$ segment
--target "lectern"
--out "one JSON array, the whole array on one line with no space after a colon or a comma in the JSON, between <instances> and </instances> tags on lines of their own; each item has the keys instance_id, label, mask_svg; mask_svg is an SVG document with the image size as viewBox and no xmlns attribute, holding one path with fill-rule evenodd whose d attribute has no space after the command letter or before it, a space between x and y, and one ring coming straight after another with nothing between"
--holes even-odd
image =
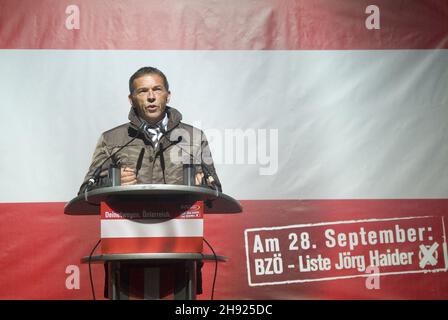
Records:
<instances>
[{"instance_id":1,"label":"lectern","mask_svg":"<svg viewBox=\"0 0 448 320\"><path fill-rule=\"evenodd\" d=\"M212 189L196 186L157 184L148 185L116 186L98 188L78 196L66 204L64 213L68 215L101 215L101 254L82 258L82 263L104 263L107 271L109 299L153 299L167 298L191 300L196 298L196 279L198 262L215 260L226 261L226 257L203 254L203 214L222 213L241 213L242 208L238 201L227 195Z\"/></svg>"}]
</instances>

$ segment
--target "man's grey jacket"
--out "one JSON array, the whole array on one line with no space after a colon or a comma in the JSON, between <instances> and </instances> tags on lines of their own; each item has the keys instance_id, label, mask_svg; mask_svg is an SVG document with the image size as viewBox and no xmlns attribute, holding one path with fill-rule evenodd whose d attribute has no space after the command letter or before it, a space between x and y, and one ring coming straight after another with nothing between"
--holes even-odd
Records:
<instances>
[{"instance_id":1,"label":"man's grey jacket","mask_svg":"<svg viewBox=\"0 0 448 320\"><path fill-rule=\"evenodd\" d=\"M203 131L182 122L182 114L174 108L167 106L168 122L166 131L155 146L148 132L139 131L142 121L132 107L128 116L130 122L119 126L105 132L101 135L95 149L90 167L80 188L79 194L85 191L89 180L103 161L113 154L112 158L106 161L102 166L95 187L110 185L108 174L109 166L114 165L120 167L129 167L135 170L138 184L175 184L180 185L184 184L183 177L183 170L184 164L192 163L197 172L203 172L204 165L221 192L221 185L215 170L208 143ZM116 151L134 137L137 138L114 155Z\"/></svg>"}]
</instances>

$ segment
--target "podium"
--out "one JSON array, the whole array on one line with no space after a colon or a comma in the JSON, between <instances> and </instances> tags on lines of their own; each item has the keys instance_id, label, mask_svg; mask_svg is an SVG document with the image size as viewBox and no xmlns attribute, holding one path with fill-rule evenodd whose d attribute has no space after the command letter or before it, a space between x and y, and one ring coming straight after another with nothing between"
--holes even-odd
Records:
<instances>
[{"instance_id":1,"label":"podium","mask_svg":"<svg viewBox=\"0 0 448 320\"><path fill-rule=\"evenodd\" d=\"M110 299L173 299L192 300L196 298L197 286L198 266L207 261L227 261L223 256L203 254L203 214L224 213L229 214L242 212L242 208L238 201L227 195L212 189L196 186L153 184L149 185L116 186L97 188L76 197L66 204L63 212L68 215L101 215L101 236L102 254L82 258L81 263L105 263L107 293Z\"/></svg>"}]
</instances>

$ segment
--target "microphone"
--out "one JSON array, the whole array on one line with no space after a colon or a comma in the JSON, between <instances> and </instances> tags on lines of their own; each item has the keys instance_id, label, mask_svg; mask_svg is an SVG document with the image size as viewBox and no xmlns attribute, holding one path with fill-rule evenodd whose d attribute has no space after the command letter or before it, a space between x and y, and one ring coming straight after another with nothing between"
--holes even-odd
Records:
<instances>
[{"instance_id":1,"label":"microphone","mask_svg":"<svg viewBox=\"0 0 448 320\"><path fill-rule=\"evenodd\" d=\"M189 156L190 156L190 163L188 164L184 164L184 180L186 180L190 181L191 177L190 172L192 164L197 161L200 162L200 165L204 174L205 181L214 189L217 191L221 191L220 185L217 184L206 164L205 164L201 158L200 160L191 153L185 149L180 146L178 146L179 148ZM177 144L183 140L183 136L179 136L175 143Z\"/></svg>"},{"instance_id":2,"label":"microphone","mask_svg":"<svg viewBox=\"0 0 448 320\"><path fill-rule=\"evenodd\" d=\"M162 143L160 146L159 152L163 152L162 153L167 149L173 145L180 143L183 139L182 136L179 136L176 140L172 141L168 146L164 147L163 147ZM181 148L180 146L179 148Z\"/></svg>"},{"instance_id":3,"label":"microphone","mask_svg":"<svg viewBox=\"0 0 448 320\"><path fill-rule=\"evenodd\" d=\"M177 144L182 141L182 136L179 136L177 140L171 142L168 146L164 147L162 143L163 142L160 142L158 154L160 154L160 158L162 173L164 182L166 185L165 174L165 164L164 151L166 150L173 145Z\"/></svg>"},{"instance_id":4,"label":"microphone","mask_svg":"<svg viewBox=\"0 0 448 320\"><path fill-rule=\"evenodd\" d=\"M141 133L146 131L149 125L146 121L142 120L142 122L137 131L136 135L130 140L125 144L106 158L95 170L91 177L88 181L86 189L87 190L91 187L96 184L102 169L103 165L120 151L123 149L136 139L139 135Z\"/></svg>"}]
</instances>

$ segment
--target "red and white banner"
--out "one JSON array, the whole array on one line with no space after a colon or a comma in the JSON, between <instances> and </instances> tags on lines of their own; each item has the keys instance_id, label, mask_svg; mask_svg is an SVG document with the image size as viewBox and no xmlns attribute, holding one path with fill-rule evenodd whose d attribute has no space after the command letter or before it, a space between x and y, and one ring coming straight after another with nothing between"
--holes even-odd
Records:
<instances>
[{"instance_id":1,"label":"red and white banner","mask_svg":"<svg viewBox=\"0 0 448 320\"><path fill-rule=\"evenodd\" d=\"M204 215L203 235L218 254L230 258L219 265L214 298L223 299L448 299L448 274L446 270L445 228L448 217L448 92L448 3L444 0L375 1L355 0L297 0L225 1L221 2L132 0L124 2L100 0L58 1L0 0L0 174L0 247L0 299L91 299L88 270L79 260L88 255L101 235L101 216L64 216L63 205L76 195L100 133L128 121L128 79L140 66L155 66L165 72L170 83L171 105L181 111L185 122L201 128L206 133L224 192L241 201L244 213L236 215ZM376 251L400 262L369 273L348 267L336 269L341 254L342 262L363 256L366 270ZM199 299L209 299L213 278L214 264L204 263L204 293ZM404 242L382 243L380 236L413 229ZM104 277L102 265L93 267L96 292L102 292ZM265 274L269 259L282 258L282 273ZM122 222L109 218L103 230L113 236L116 228L108 225ZM366 245L350 246L348 239L356 234L360 244L364 233ZM332 270L313 270L329 258ZM309 234L311 248L304 249L301 245ZM299 272L300 256L304 270ZM182 235L196 237L195 232Z\"/></svg>"},{"instance_id":2,"label":"red and white banner","mask_svg":"<svg viewBox=\"0 0 448 320\"><path fill-rule=\"evenodd\" d=\"M203 202L197 202L192 205L164 203L135 202L131 204L118 204L112 205L102 201L101 206L101 248L103 254L150 253L201 253L203 248Z\"/></svg>"}]
</instances>

